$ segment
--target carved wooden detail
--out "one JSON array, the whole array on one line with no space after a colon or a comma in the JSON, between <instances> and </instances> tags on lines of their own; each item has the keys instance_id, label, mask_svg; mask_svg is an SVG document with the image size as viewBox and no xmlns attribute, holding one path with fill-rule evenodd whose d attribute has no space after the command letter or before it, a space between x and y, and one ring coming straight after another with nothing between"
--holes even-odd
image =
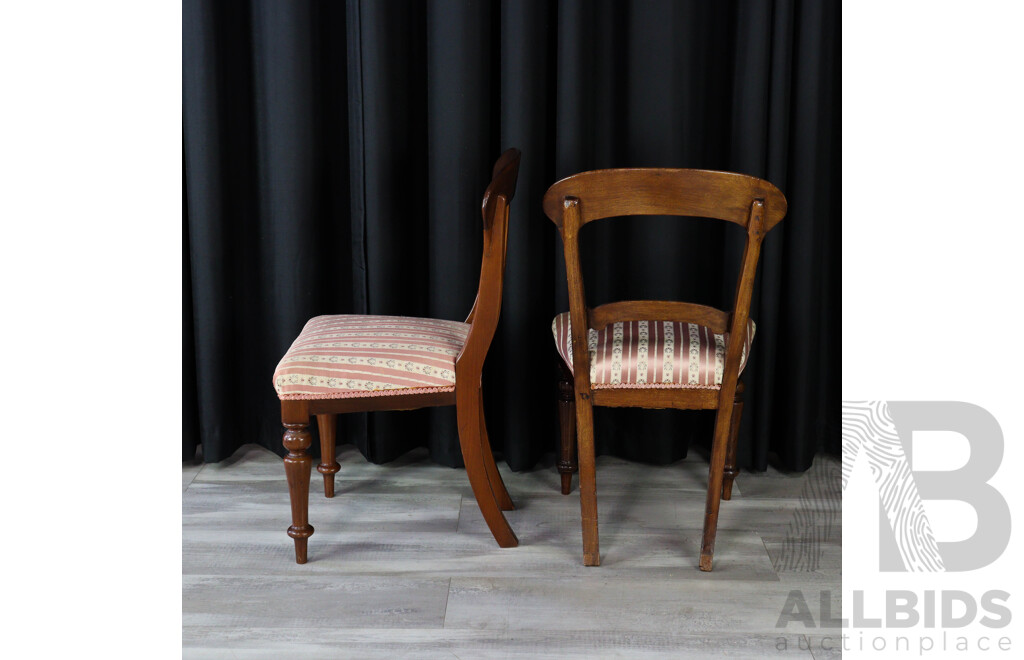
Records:
<instances>
[{"instance_id":1,"label":"carved wooden detail","mask_svg":"<svg viewBox=\"0 0 1024 660\"><path fill-rule=\"evenodd\" d=\"M572 374L559 355L558 360L559 373L558 390L558 408L560 432L560 439L557 469L561 478L561 491L564 496L571 493L572 477L578 470L576 439L576 425L575 392Z\"/></svg>"},{"instance_id":2,"label":"carved wooden detail","mask_svg":"<svg viewBox=\"0 0 1024 660\"><path fill-rule=\"evenodd\" d=\"M287 531L288 535L295 540L296 563L303 564L307 562L307 540L315 531L308 521L308 502L310 475L312 460L307 451L311 444L311 434L308 429L308 424L292 422L286 422L283 443L289 453L283 458L290 494L292 514L292 524Z\"/></svg>"}]
</instances>

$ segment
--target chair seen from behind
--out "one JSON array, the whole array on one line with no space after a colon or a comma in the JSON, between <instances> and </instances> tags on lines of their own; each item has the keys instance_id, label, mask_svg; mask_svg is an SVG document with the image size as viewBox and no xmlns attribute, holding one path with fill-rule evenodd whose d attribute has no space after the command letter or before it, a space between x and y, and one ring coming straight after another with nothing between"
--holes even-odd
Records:
<instances>
[{"instance_id":1,"label":"chair seen from behind","mask_svg":"<svg viewBox=\"0 0 1024 660\"><path fill-rule=\"evenodd\" d=\"M763 238L786 215L787 203L782 193L767 181L739 174L696 169L602 169L573 175L552 184L542 201L546 215L555 223L563 241L568 287L569 311L556 317L552 325L562 376L560 387L561 442L558 465L565 495L570 491L573 471L579 470L584 565L600 565L593 425L593 406L716 410L699 566L702 571L711 571L721 498L729 500L736 475L736 445L742 408L743 383L739 380L751 348L755 325L749 316L755 274ZM606 218L639 215L691 216L734 222L747 232L735 295L729 312L689 302L644 300L615 302L591 308L587 307L579 244L579 232L586 224Z\"/></svg>"}]
</instances>

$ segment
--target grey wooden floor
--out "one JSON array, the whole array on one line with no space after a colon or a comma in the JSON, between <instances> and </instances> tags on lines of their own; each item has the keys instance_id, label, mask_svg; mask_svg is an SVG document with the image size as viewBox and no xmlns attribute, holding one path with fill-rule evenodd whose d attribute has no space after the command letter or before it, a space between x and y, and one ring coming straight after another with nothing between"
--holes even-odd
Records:
<instances>
[{"instance_id":1,"label":"grey wooden floor","mask_svg":"<svg viewBox=\"0 0 1024 660\"><path fill-rule=\"evenodd\" d=\"M280 458L262 448L248 445L222 464L183 464L183 642L185 658L526 658L829 657L839 654L839 631L776 626L790 591L800 590L817 622L821 592L828 592L834 618L839 616L841 589L840 463L820 455L812 469L801 475L741 473L731 502L723 502L713 574L697 570L707 463L695 454L670 466L653 467L601 456L597 468L602 567L582 567L577 483L569 497L558 492L558 476L550 464L523 474L501 469L518 509L507 515L521 542L517 549L499 550L488 531L462 471L432 464L421 449L382 467L367 463L351 446L341 446L335 499L324 499L321 476L314 470L311 490L309 564L294 564L287 488Z\"/></svg>"}]
</instances>

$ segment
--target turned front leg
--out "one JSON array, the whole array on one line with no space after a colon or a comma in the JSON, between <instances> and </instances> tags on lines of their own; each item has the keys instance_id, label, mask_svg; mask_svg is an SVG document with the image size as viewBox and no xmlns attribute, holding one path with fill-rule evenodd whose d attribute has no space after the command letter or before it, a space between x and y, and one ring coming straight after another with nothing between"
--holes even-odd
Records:
<instances>
[{"instance_id":1,"label":"turned front leg","mask_svg":"<svg viewBox=\"0 0 1024 660\"><path fill-rule=\"evenodd\" d=\"M308 453L311 442L311 436L307 423L285 422L286 430L283 437L283 443L288 452L284 459L292 510L292 524L287 531L288 535L294 539L295 545L296 562L303 565L307 560L307 543L314 530L308 521L308 500L312 460Z\"/></svg>"},{"instance_id":2,"label":"turned front leg","mask_svg":"<svg viewBox=\"0 0 1024 660\"><path fill-rule=\"evenodd\" d=\"M560 442L557 469L560 474L562 495L571 493L572 475L578 471L576 432L576 422L575 388L572 375L559 356L559 368L558 400L560 433Z\"/></svg>"},{"instance_id":3,"label":"turned front leg","mask_svg":"<svg viewBox=\"0 0 1024 660\"><path fill-rule=\"evenodd\" d=\"M744 383L738 382L731 416L729 441L727 449L723 479L722 500L730 500L734 481L739 473L737 462L737 452L739 429L743 407L743 399Z\"/></svg>"}]
</instances>

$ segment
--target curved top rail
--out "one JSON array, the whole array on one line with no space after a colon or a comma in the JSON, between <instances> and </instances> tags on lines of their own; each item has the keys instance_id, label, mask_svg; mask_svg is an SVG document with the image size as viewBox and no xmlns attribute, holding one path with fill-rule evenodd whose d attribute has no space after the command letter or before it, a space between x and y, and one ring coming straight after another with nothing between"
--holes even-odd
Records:
<instances>
[{"instance_id":1,"label":"curved top rail","mask_svg":"<svg viewBox=\"0 0 1024 660\"><path fill-rule=\"evenodd\" d=\"M563 225L564 199L572 196L580 200L581 224L608 217L635 215L667 215L707 217L730 221L745 227L749 219L751 205L754 200L762 200L765 207L765 231L769 230L786 215L787 203L785 196L770 182L747 175L717 171L690 169L634 168L595 170L575 174L553 184L544 195L543 207L546 214L561 230Z\"/></svg>"}]
</instances>

